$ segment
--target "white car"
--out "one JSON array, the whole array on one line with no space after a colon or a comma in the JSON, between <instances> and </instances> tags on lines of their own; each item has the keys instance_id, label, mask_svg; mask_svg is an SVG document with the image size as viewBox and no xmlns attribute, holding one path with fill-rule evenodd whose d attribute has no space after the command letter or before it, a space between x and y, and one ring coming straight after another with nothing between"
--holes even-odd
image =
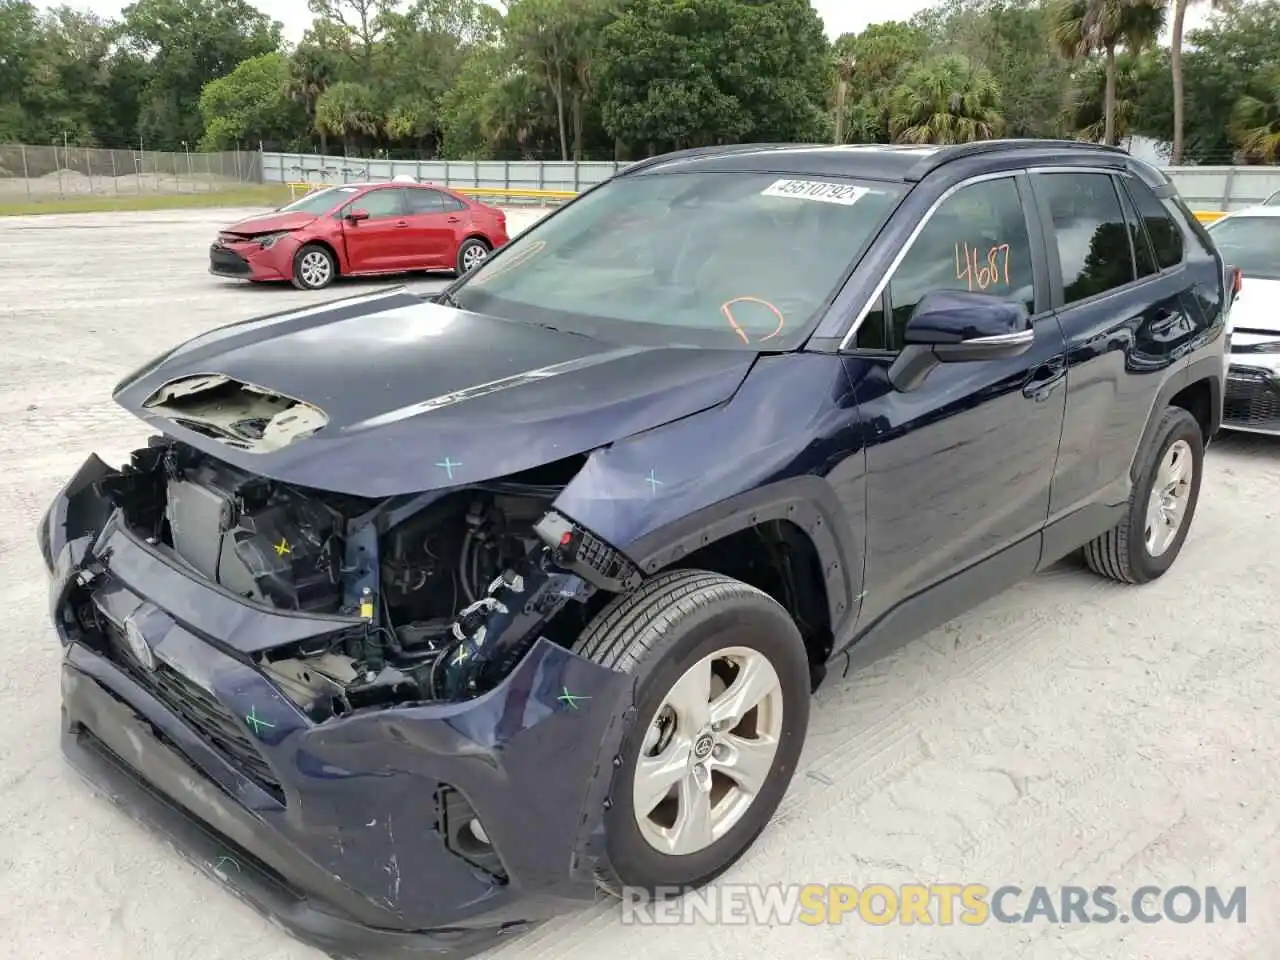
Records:
<instances>
[{"instance_id":1,"label":"white car","mask_svg":"<svg viewBox=\"0 0 1280 960\"><path fill-rule=\"evenodd\" d=\"M1230 344L1222 426L1227 429L1280 435L1280 205L1255 207L1230 213L1207 227L1227 266L1239 271L1236 283L1238 293L1229 313Z\"/></svg>"}]
</instances>

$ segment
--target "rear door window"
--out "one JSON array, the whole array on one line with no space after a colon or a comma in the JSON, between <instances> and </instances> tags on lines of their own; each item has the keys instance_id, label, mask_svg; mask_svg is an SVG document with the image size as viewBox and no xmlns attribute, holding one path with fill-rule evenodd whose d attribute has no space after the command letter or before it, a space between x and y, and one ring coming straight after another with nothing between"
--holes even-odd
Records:
<instances>
[{"instance_id":1,"label":"rear door window","mask_svg":"<svg viewBox=\"0 0 1280 960\"><path fill-rule=\"evenodd\" d=\"M1112 176L1105 173L1055 173L1034 174L1037 193L1042 196L1050 221L1050 240L1056 245L1061 272L1065 306L1117 289L1134 281L1137 274L1123 209Z\"/></svg>"},{"instance_id":2,"label":"rear door window","mask_svg":"<svg viewBox=\"0 0 1280 960\"><path fill-rule=\"evenodd\" d=\"M1126 185L1153 245L1160 269L1168 269L1181 263L1184 255L1183 234L1166 208L1147 185L1136 179L1129 179Z\"/></svg>"},{"instance_id":3,"label":"rear door window","mask_svg":"<svg viewBox=\"0 0 1280 960\"><path fill-rule=\"evenodd\" d=\"M1123 208L1131 239L1139 279L1157 274L1159 270L1145 226L1134 208L1133 203L1122 187L1120 192Z\"/></svg>"}]
</instances>

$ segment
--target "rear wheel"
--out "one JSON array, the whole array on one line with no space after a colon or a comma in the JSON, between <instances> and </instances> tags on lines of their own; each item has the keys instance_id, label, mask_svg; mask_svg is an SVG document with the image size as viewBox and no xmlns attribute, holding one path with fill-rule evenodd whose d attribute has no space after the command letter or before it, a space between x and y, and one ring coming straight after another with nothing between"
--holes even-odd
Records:
<instances>
[{"instance_id":1,"label":"rear wheel","mask_svg":"<svg viewBox=\"0 0 1280 960\"><path fill-rule=\"evenodd\" d=\"M794 774L807 728L810 692L808 660L801 635L788 613L768 595L737 580L704 571L676 571L655 577L633 593L615 600L596 617L577 644L577 652L594 661L637 677L636 715L624 736L611 787L605 827L609 866L601 884L616 893L623 887L657 893L663 888L693 889L714 879L742 856L771 819Z\"/></svg>"},{"instance_id":2,"label":"rear wheel","mask_svg":"<svg viewBox=\"0 0 1280 960\"><path fill-rule=\"evenodd\" d=\"M1204 451L1204 440L1199 424L1187 410L1171 406L1164 411L1133 488L1125 517L1117 527L1086 545L1083 558L1091 570L1110 579L1132 584L1144 583L1158 578L1171 567L1181 550L1196 509L1201 482Z\"/></svg>"},{"instance_id":3,"label":"rear wheel","mask_svg":"<svg viewBox=\"0 0 1280 960\"><path fill-rule=\"evenodd\" d=\"M456 271L460 274L466 273L478 266L488 257L490 250L488 243L482 239L473 237L463 242L459 248L456 260Z\"/></svg>"},{"instance_id":4,"label":"rear wheel","mask_svg":"<svg viewBox=\"0 0 1280 960\"><path fill-rule=\"evenodd\" d=\"M330 251L318 244L307 244L300 248L294 256L292 282L295 287L305 290L318 290L328 286L336 278L338 271L335 259Z\"/></svg>"}]
</instances>

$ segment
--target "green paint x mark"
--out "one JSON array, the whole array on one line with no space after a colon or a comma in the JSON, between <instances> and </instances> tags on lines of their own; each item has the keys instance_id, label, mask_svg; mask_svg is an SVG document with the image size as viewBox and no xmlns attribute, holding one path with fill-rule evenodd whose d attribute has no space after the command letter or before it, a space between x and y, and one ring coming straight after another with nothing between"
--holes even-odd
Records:
<instances>
[{"instance_id":1,"label":"green paint x mark","mask_svg":"<svg viewBox=\"0 0 1280 960\"><path fill-rule=\"evenodd\" d=\"M256 735L261 735L262 730L276 727L274 723L259 718L256 714L256 708L251 708L245 719L246 723L251 727Z\"/></svg>"},{"instance_id":2,"label":"green paint x mark","mask_svg":"<svg viewBox=\"0 0 1280 960\"><path fill-rule=\"evenodd\" d=\"M578 702L583 700L592 699L588 696L578 695L571 694L566 687L562 687L562 693L557 700L575 710L579 709Z\"/></svg>"}]
</instances>

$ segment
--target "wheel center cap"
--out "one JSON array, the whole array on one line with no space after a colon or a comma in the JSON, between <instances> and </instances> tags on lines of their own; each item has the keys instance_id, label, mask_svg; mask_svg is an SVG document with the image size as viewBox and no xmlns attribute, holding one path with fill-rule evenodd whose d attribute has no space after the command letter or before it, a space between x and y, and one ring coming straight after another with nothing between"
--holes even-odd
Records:
<instances>
[{"instance_id":1,"label":"wheel center cap","mask_svg":"<svg viewBox=\"0 0 1280 960\"><path fill-rule=\"evenodd\" d=\"M714 743L712 735L704 733L695 740L692 751L694 759L700 761L705 760L713 751Z\"/></svg>"}]
</instances>

